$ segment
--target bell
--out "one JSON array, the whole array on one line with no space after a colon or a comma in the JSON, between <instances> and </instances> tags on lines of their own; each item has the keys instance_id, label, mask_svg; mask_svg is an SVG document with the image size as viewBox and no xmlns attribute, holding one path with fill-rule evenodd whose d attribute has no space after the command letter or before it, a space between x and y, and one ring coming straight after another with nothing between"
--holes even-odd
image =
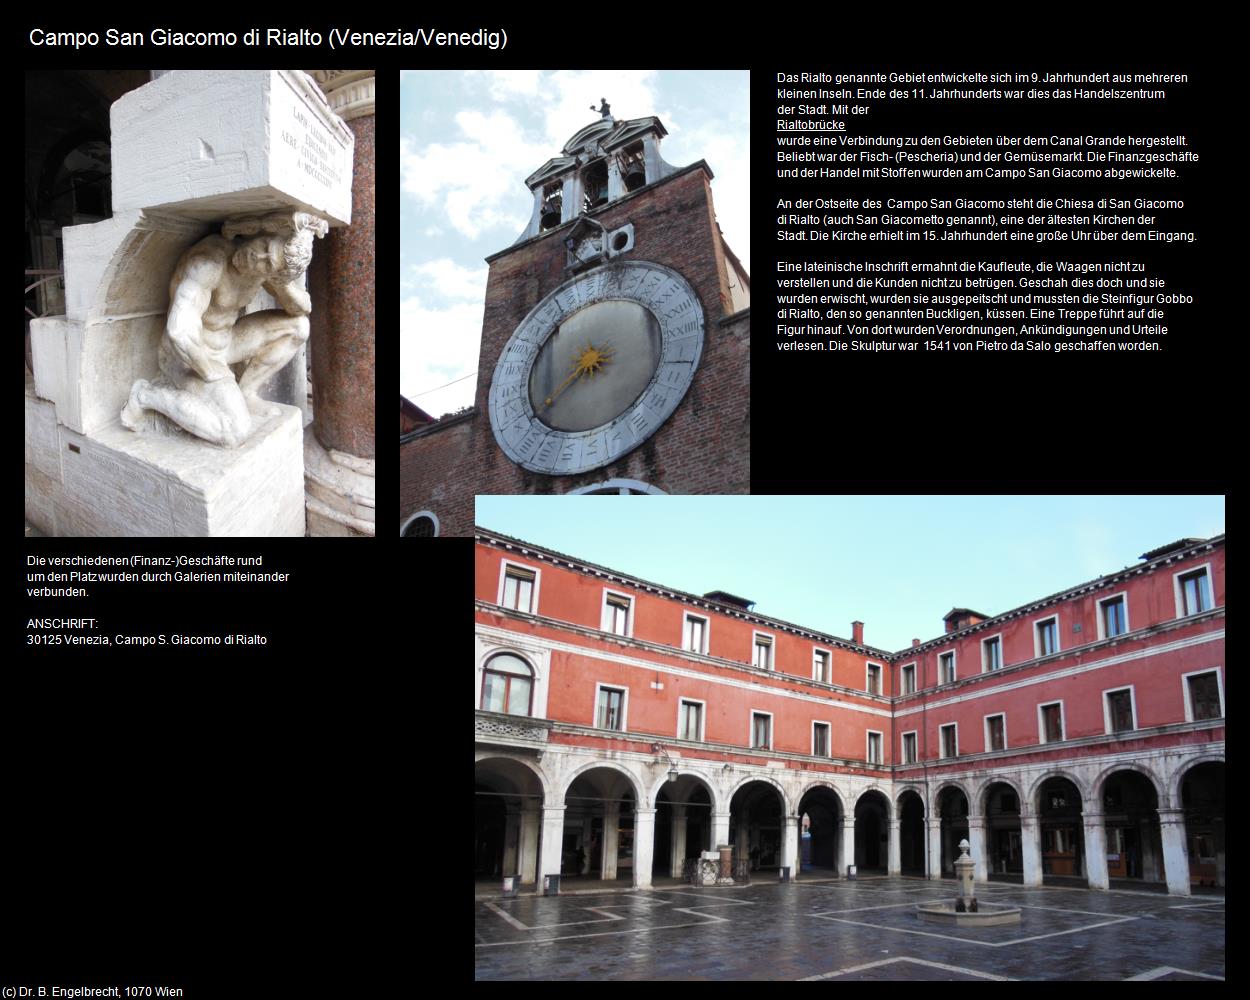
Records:
<instances>
[{"instance_id":1,"label":"bell","mask_svg":"<svg viewBox=\"0 0 1250 1000\"><path fill-rule=\"evenodd\" d=\"M631 192L637 190L645 185L645 172L642 165L631 165L626 171L624 177L624 183L626 190Z\"/></svg>"},{"instance_id":2,"label":"bell","mask_svg":"<svg viewBox=\"0 0 1250 1000\"><path fill-rule=\"evenodd\" d=\"M543 204L540 217L541 226L545 229L551 228L558 225L561 221L561 205L557 202L549 201Z\"/></svg>"}]
</instances>

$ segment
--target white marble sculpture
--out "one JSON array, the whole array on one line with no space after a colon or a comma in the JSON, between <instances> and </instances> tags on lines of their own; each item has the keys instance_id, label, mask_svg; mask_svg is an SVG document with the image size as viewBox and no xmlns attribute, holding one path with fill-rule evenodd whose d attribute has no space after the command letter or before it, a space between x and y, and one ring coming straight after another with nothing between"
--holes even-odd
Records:
<instances>
[{"instance_id":1,"label":"white marble sculpture","mask_svg":"<svg viewBox=\"0 0 1250 1000\"><path fill-rule=\"evenodd\" d=\"M251 434L256 418L263 420L277 413L277 406L259 397L259 390L270 377L288 363L308 337L311 301L301 282L311 259L313 238L326 235L327 221L306 212L287 211L227 219L219 235L209 235L184 252L170 281L170 309L158 352L159 378L136 380L121 414L122 424L136 432L153 424L151 413L161 414L195 436L228 448L239 448ZM280 308L242 314L262 287L271 294ZM230 365L244 365L237 380Z\"/></svg>"}]
</instances>

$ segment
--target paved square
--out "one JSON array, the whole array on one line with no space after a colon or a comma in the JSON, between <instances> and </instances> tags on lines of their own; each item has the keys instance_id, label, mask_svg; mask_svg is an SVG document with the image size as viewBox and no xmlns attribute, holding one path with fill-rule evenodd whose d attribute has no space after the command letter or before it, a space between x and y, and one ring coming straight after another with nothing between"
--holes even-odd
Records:
<instances>
[{"instance_id":1,"label":"paved square","mask_svg":"<svg viewBox=\"0 0 1250 1000\"><path fill-rule=\"evenodd\" d=\"M659 890L476 901L475 908L475 975L477 979L876 980L1221 980L1225 969L1224 900L1219 898L1182 898L1146 893L993 884L977 886L978 899L1022 907L1021 925L967 929L921 923L913 913L916 902L953 897L954 883L900 878L871 878L850 882L780 884L763 882L744 888Z\"/></svg>"}]
</instances>

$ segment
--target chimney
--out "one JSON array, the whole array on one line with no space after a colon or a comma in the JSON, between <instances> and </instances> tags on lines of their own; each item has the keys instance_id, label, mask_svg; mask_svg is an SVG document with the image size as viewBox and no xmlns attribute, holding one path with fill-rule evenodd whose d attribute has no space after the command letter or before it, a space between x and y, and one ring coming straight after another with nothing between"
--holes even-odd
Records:
<instances>
[{"instance_id":1,"label":"chimney","mask_svg":"<svg viewBox=\"0 0 1250 1000\"><path fill-rule=\"evenodd\" d=\"M917 648L922 642L917 638L913 638L911 644L912 648Z\"/></svg>"},{"instance_id":2,"label":"chimney","mask_svg":"<svg viewBox=\"0 0 1250 1000\"><path fill-rule=\"evenodd\" d=\"M858 645L863 645L863 631L864 623L860 621L852 621L853 642Z\"/></svg>"}]
</instances>

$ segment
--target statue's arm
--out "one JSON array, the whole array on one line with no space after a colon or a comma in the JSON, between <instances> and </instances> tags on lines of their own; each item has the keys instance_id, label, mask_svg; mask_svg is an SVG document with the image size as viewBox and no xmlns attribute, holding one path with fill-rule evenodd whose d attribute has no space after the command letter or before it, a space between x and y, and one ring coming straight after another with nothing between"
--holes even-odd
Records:
<instances>
[{"instance_id":1,"label":"statue's arm","mask_svg":"<svg viewBox=\"0 0 1250 1000\"><path fill-rule=\"evenodd\" d=\"M279 306L288 314L294 316L308 316L311 312L311 299L307 291L294 282L264 282L264 288L271 293Z\"/></svg>"},{"instance_id":2,"label":"statue's arm","mask_svg":"<svg viewBox=\"0 0 1250 1000\"><path fill-rule=\"evenodd\" d=\"M213 290L221 276L222 264L209 260L196 260L189 265L173 293L167 321L167 335L176 355L206 381L211 382L232 376L228 366L212 358L203 341L203 317L210 304Z\"/></svg>"}]
</instances>

